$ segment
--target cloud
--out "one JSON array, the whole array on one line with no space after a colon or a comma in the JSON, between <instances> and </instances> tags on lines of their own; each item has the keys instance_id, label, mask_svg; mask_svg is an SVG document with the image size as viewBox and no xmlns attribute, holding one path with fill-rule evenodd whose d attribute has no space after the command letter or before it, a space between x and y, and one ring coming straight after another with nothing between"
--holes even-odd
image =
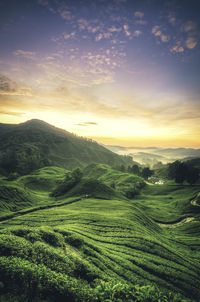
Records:
<instances>
[{"instance_id":1,"label":"cloud","mask_svg":"<svg viewBox=\"0 0 200 302\"><path fill-rule=\"evenodd\" d=\"M22 116L25 114L23 112L11 111L4 110L0 110L0 115L16 116Z\"/></svg>"},{"instance_id":2,"label":"cloud","mask_svg":"<svg viewBox=\"0 0 200 302\"><path fill-rule=\"evenodd\" d=\"M185 43L185 44L188 49L192 49L195 48L198 42L196 38L194 37L188 37Z\"/></svg>"},{"instance_id":3,"label":"cloud","mask_svg":"<svg viewBox=\"0 0 200 302\"><path fill-rule=\"evenodd\" d=\"M63 36L65 40L67 40L75 37L76 33L77 32L72 32L69 34L64 33Z\"/></svg>"},{"instance_id":4,"label":"cloud","mask_svg":"<svg viewBox=\"0 0 200 302\"><path fill-rule=\"evenodd\" d=\"M70 11L65 9L63 10L59 10L60 16L63 18L61 19L67 20L71 20L73 17Z\"/></svg>"},{"instance_id":5,"label":"cloud","mask_svg":"<svg viewBox=\"0 0 200 302\"><path fill-rule=\"evenodd\" d=\"M98 125L98 123L94 122L85 122L85 124L92 125Z\"/></svg>"},{"instance_id":6,"label":"cloud","mask_svg":"<svg viewBox=\"0 0 200 302\"><path fill-rule=\"evenodd\" d=\"M184 31L187 32L196 31L196 23L192 21L188 21L185 25L184 27Z\"/></svg>"},{"instance_id":7,"label":"cloud","mask_svg":"<svg viewBox=\"0 0 200 302\"><path fill-rule=\"evenodd\" d=\"M122 31L122 28L121 27L117 27L113 26L109 28L108 31L110 31L112 33L118 33Z\"/></svg>"},{"instance_id":8,"label":"cloud","mask_svg":"<svg viewBox=\"0 0 200 302\"><path fill-rule=\"evenodd\" d=\"M101 32L103 33L99 33L95 38L96 43L97 42L103 39L103 38L106 39L110 39L112 37L112 33L110 32Z\"/></svg>"},{"instance_id":9,"label":"cloud","mask_svg":"<svg viewBox=\"0 0 200 302\"><path fill-rule=\"evenodd\" d=\"M87 28L88 32L92 33L96 33L97 32L100 30L100 26L95 26L89 25Z\"/></svg>"},{"instance_id":10,"label":"cloud","mask_svg":"<svg viewBox=\"0 0 200 302\"><path fill-rule=\"evenodd\" d=\"M54 14L58 14L62 19L67 21L71 21L74 17L71 11L64 1L63 2L59 0L49 1L51 0L38 0L38 3L43 6L47 8L50 12Z\"/></svg>"},{"instance_id":11,"label":"cloud","mask_svg":"<svg viewBox=\"0 0 200 302\"><path fill-rule=\"evenodd\" d=\"M83 127L93 125L97 126L99 124L95 122L81 122L74 125L81 126L85 126Z\"/></svg>"},{"instance_id":12,"label":"cloud","mask_svg":"<svg viewBox=\"0 0 200 302\"><path fill-rule=\"evenodd\" d=\"M18 86L16 82L10 80L10 79L3 75L0 75L0 93L9 93L17 91Z\"/></svg>"},{"instance_id":13,"label":"cloud","mask_svg":"<svg viewBox=\"0 0 200 302\"><path fill-rule=\"evenodd\" d=\"M137 25L146 25L147 23L147 21L145 20L136 20L135 23Z\"/></svg>"},{"instance_id":14,"label":"cloud","mask_svg":"<svg viewBox=\"0 0 200 302\"><path fill-rule=\"evenodd\" d=\"M0 75L0 95L12 95L16 96L18 95L25 96L32 95L32 89L28 87L18 85L15 81L13 81L7 77L1 74Z\"/></svg>"},{"instance_id":15,"label":"cloud","mask_svg":"<svg viewBox=\"0 0 200 302\"><path fill-rule=\"evenodd\" d=\"M139 11L136 11L134 14L135 19L134 23L137 25L146 25L147 23L147 21L143 19L144 15L144 13Z\"/></svg>"},{"instance_id":16,"label":"cloud","mask_svg":"<svg viewBox=\"0 0 200 302\"><path fill-rule=\"evenodd\" d=\"M140 30L135 30L133 35L136 37L139 37L142 33L142 31Z\"/></svg>"},{"instance_id":17,"label":"cloud","mask_svg":"<svg viewBox=\"0 0 200 302\"><path fill-rule=\"evenodd\" d=\"M171 25L174 26L175 25L177 20L176 21L176 17L174 13L170 13L168 16L168 20Z\"/></svg>"},{"instance_id":18,"label":"cloud","mask_svg":"<svg viewBox=\"0 0 200 302\"><path fill-rule=\"evenodd\" d=\"M47 90L50 86L52 90L58 86L65 87L65 85L70 85L70 87L90 87L100 85L106 83L113 83L116 69L123 64L124 60L124 54L122 50L123 46L120 50L114 46L107 46L107 48L98 48L89 51L81 49L74 47L70 47L68 42L67 47L61 55L56 57L54 53L50 53L44 58L40 58L40 60L37 64L37 72L42 76L37 78L37 82L40 90ZM99 38L103 39L107 35L101 34Z\"/></svg>"},{"instance_id":19,"label":"cloud","mask_svg":"<svg viewBox=\"0 0 200 302\"><path fill-rule=\"evenodd\" d=\"M184 51L183 45L182 47L181 45L181 41L179 41L169 50L173 53L183 53Z\"/></svg>"},{"instance_id":20,"label":"cloud","mask_svg":"<svg viewBox=\"0 0 200 302\"><path fill-rule=\"evenodd\" d=\"M101 33L97 35L95 39L96 42L97 40L97 42L101 40L102 40L103 36L104 37L102 33Z\"/></svg>"},{"instance_id":21,"label":"cloud","mask_svg":"<svg viewBox=\"0 0 200 302\"><path fill-rule=\"evenodd\" d=\"M144 17L144 13L139 11L136 11L134 14L135 17L139 18L143 18Z\"/></svg>"},{"instance_id":22,"label":"cloud","mask_svg":"<svg viewBox=\"0 0 200 302\"><path fill-rule=\"evenodd\" d=\"M123 28L126 36L129 37L131 37L131 33L129 29L129 26L126 24L124 24Z\"/></svg>"},{"instance_id":23,"label":"cloud","mask_svg":"<svg viewBox=\"0 0 200 302\"><path fill-rule=\"evenodd\" d=\"M85 30L88 26L88 21L86 19L82 18L81 18L77 20L78 24L80 30Z\"/></svg>"},{"instance_id":24,"label":"cloud","mask_svg":"<svg viewBox=\"0 0 200 302\"><path fill-rule=\"evenodd\" d=\"M160 28L161 27L157 25L152 28L152 33L155 37L159 37L161 41L165 43L168 42L169 42L170 38L170 36L165 34L164 35Z\"/></svg>"},{"instance_id":25,"label":"cloud","mask_svg":"<svg viewBox=\"0 0 200 302\"><path fill-rule=\"evenodd\" d=\"M21 50L17 50L13 52L14 55L20 57L26 58L27 59L34 60L36 55L36 52L28 51Z\"/></svg>"},{"instance_id":26,"label":"cloud","mask_svg":"<svg viewBox=\"0 0 200 302\"><path fill-rule=\"evenodd\" d=\"M199 34L197 30L197 26L195 22L192 21L188 21L184 26L183 31L184 29L184 31L187 35L187 37L185 41L185 45L188 49L192 49L195 48L198 42L198 38Z\"/></svg>"}]
</instances>

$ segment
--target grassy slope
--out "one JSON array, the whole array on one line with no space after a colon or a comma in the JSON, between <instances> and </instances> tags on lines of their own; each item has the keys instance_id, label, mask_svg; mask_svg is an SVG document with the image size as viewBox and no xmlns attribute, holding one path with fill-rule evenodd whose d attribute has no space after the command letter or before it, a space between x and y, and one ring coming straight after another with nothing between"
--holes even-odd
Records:
<instances>
[{"instance_id":1,"label":"grassy slope","mask_svg":"<svg viewBox=\"0 0 200 302\"><path fill-rule=\"evenodd\" d=\"M140 195L135 198L135 201L140 209L144 210L146 214L154 220L162 223L173 222L189 216L194 216L199 214L199 209L194 207L190 204L189 200L193 197L199 192L200 188L199 186L195 186L183 185L185 186L177 185L157 185L151 186L151 185L145 187L142 191Z\"/></svg>"},{"instance_id":2,"label":"grassy slope","mask_svg":"<svg viewBox=\"0 0 200 302\"><path fill-rule=\"evenodd\" d=\"M110 167L104 164L92 164L87 166L84 170L84 174L85 176L90 178L97 179L107 185L111 187L118 193L126 197L134 197L138 192L139 194L140 189L144 187L145 184L143 179L139 176L122 172L111 169Z\"/></svg>"},{"instance_id":3,"label":"grassy slope","mask_svg":"<svg viewBox=\"0 0 200 302\"><path fill-rule=\"evenodd\" d=\"M148 186L134 200L84 198L70 203L70 199L59 200L59 206L29 213L1 222L0 227L3 234L0 241L1 253L1 268L7 281L3 286L8 287L12 291L12 281L19 285L16 293L21 294L20 287L23 283L25 288L29 288L30 295L34 289L34 284L38 284L39 280L43 280L41 286L41 293L45 296L45 289L53 300L60 295L69 295L70 299L87 301L87 297L91 291L91 296L95 296L95 289L91 289L88 284L96 286L95 279L107 281L124 282L133 284L138 283L144 284L149 282L154 283L164 289L174 290L194 298L197 302L200 298L200 267L198 259L200 252L200 242L199 238L200 223L195 221L173 229L160 227L154 220L165 222L175 221L182 217L198 215L197 207L188 206L190 199L197 193L198 187ZM58 171L53 168L45 168L36 173L33 183L29 177L21 178L9 184L22 185L35 196L35 204L46 203L48 199L47 194L54 177L58 180L63 178L65 170ZM108 184L111 178L116 187L122 182L132 177L137 182L137 177L114 171L104 165L88 167L84 172L88 177L98 178ZM62 206L62 202L69 202L69 204ZM56 205L56 201L52 199L51 203ZM32 283L28 282L29 278Z\"/></svg>"},{"instance_id":4,"label":"grassy slope","mask_svg":"<svg viewBox=\"0 0 200 302\"><path fill-rule=\"evenodd\" d=\"M28 208L48 204L55 201L49 197L49 192L58 182L63 180L66 173L69 171L58 167L46 167L38 170L29 175L20 177L14 181L8 181L4 178L1 179L0 184L0 203L1 215L8 215L28 207Z\"/></svg>"}]
</instances>

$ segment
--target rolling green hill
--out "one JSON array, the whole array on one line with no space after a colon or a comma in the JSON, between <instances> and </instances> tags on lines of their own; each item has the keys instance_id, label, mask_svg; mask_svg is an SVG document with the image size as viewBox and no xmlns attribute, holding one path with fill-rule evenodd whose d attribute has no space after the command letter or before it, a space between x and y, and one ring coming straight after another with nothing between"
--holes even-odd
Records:
<instances>
[{"instance_id":1,"label":"rolling green hill","mask_svg":"<svg viewBox=\"0 0 200 302\"><path fill-rule=\"evenodd\" d=\"M0 172L4 174L12 172L17 172L21 175L28 174L34 170L48 165L62 167L68 169L84 166L90 163L101 163L108 164L112 166L128 165L133 163L131 157L125 156L120 156L112 152L95 142L87 139L76 136L66 131L57 128L39 120L31 120L29 121L18 125L10 124L0 124Z\"/></svg>"},{"instance_id":2,"label":"rolling green hill","mask_svg":"<svg viewBox=\"0 0 200 302\"><path fill-rule=\"evenodd\" d=\"M8 208L1 211L0 224L0 273L1 301L31 301L35 302L70 301L107 301L118 302L125 301L157 302L200 301L200 266L199 262L200 250L199 234L200 230L200 208L198 202L194 203L199 197L200 188L196 186L144 185L143 179L135 175L116 171L106 165L100 164L91 164L84 168L82 179L65 195L55 198L49 196L53 188L60 184L70 172L64 169L56 167L46 167L12 181L1 180L3 189L0 193L1 209L10 204ZM137 187L138 191L131 199L124 196L131 185ZM12 203L16 208L11 207Z\"/></svg>"}]
</instances>

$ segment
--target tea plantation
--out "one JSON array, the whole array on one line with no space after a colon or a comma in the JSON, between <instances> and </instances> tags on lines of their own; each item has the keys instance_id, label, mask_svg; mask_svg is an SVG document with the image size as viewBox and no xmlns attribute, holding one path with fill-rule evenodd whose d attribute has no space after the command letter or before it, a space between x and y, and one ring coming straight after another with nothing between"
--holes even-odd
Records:
<instances>
[{"instance_id":1,"label":"tea plantation","mask_svg":"<svg viewBox=\"0 0 200 302\"><path fill-rule=\"evenodd\" d=\"M200 301L200 210L198 195L200 186L164 185L149 185L139 176L114 170L104 164L91 164L84 169L82 178L67 191L53 197L52 192L65 182L70 172L64 169L55 167L48 167L42 168L28 175L20 177L12 181L2 177L0 187L0 207L1 211L0 224L0 301L47 301L111 301L138 301L155 302Z\"/></svg>"}]
</instances>

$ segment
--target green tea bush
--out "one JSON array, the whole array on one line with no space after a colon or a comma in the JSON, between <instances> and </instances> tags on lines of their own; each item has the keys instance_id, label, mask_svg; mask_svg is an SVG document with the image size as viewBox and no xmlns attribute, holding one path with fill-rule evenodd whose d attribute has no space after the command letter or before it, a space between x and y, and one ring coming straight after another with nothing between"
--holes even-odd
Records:
<instances>
[{"instance_id":1,"label":"green tea bush","mask_svg":"<svg viewBox=\"0 0 200 302\"><path fill-rule=\"evenodd\" d=\"M80 249L84 244L84 240L73 234L74 235L65 236L65 242L74 247Z\"/></svg>"},{"instance_id":2,"label":"green tea bush","mask_svg":"<svg viewBox=\"0 0 200 302\"><path fill-rule=\"evenodd\" d=\"M29 262L29 261L14 257L0 257L0 275L4 277L5 292L15 293L17 295L25 294L29 299L29 301L32 301L31 298L36 297L42 298L47 297L55 301L70 301L72 302L89 301L89 288L87 284L77 279L70 277L65 274L63 274L52 271L41 264L37 265Z\"/></svg>"},{"instance_id":3,"label":"green tea bush","mask_svg":"<svg viewBox=\"0 0 200 302\"><path fill-rule=\"evenodd\" d=\"M55 247L63 247L64 245L64 239L62 235L63 234L53 232L53 231L46 229L41 229L40 232L42 240L43 240L47 243Z\"/></svg>"},{"instance_id":4,"label":"green tea bush","mask_svg":"<svg viewBox=\"0 0 200 302\"><path fill-rule=\"evenodd\" d=\"M108 282L100 281L94 290L95 293L93 301L104 302L102 301L113 302L132 302L130 301L139 302L185 302L190 300L184 299L179 294L175 294L171 292L163 292L154 285L143 285L145 286L137 285L133 285L125 283L117 282L119 283L113 282Z\"/></svg>"},{"instance_id":5,"label":"green tea bush","mask_svg":"<svg viewBox=\"0 0 200 302\"><path fill-rule=\"evenodd\" d=\"M30 254L31 250L31 243L29 243L26 239L22 238L9 234L2 234L0 237L0 255L3 256L10 256L15 255L15 256L27 258Z\"/></svg>"}]
</instances>

